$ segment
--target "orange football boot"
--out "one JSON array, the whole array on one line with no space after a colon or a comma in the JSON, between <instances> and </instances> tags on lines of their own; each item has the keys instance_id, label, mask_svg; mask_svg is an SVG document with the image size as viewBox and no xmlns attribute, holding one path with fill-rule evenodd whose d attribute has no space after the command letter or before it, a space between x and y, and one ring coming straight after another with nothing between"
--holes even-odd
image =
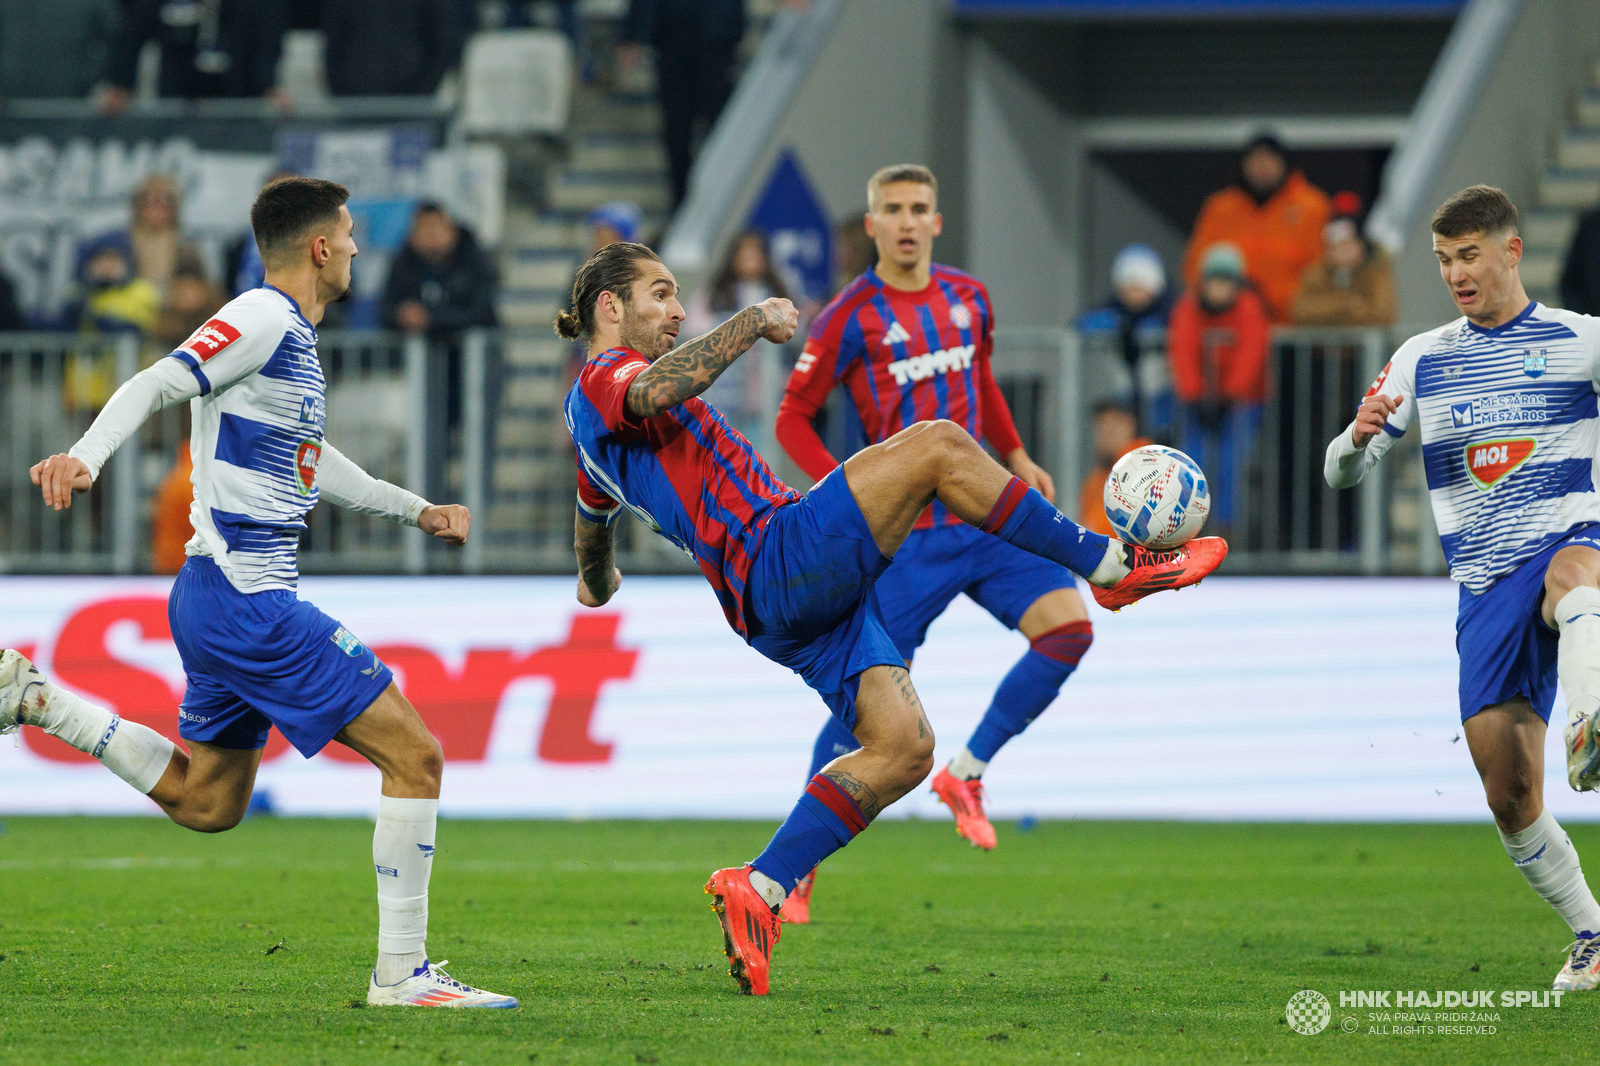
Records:
<instances>
[{"instance_id":1,"label":"orange football boot","mask_svg":"<svg viewBox=\"0 0 1600 1066\"><path fill-rule=\"evenodd\" d=\"M1174 549L1157 551L1130 544L1125 545L1131 553L1131 572L1110 588L1091 587L1094 598L1101 607L1115 611L1158 591L1183 588L1197 583L1216 569L1228 555L1228 545L1224 539L1217 537L1195 538Z\"/></svg>"},{"instance_id":2,"label":"orange football boot","mask_svg":"<svg viewBox=\"0 0 1600 1066\"><path fill-rule=\"evenodd\" d=\"M816 875L816 868L800 880L781 905L779 915L780 921L792 924L809 924L809 903Z\"/></svg>"},{"instance_id":3,"label":"orange football boot","mask_svg":"<svg viewBox=\"0 0 1600 1066\"><path fill-rule=\"evenodd\" d=\"M985 815L982 800L983 787L980 779L962 780L952 775L946 766L934 777L931 790L954 814L958 834L970 841L973 846L992 851L998 843L994 828Z\"/></svg>"},{"instance_id":4,"label":"orange football boot","mask_svg":"<svg viewBox=\"0 0 1600 1066\"><path fill-rule=\"evenodd\" d=\"M749 878L751 866L716 870L705 886L704 892L715 896L711 909L718 915L725 939L725 953L730 961L729 974L738 982L742 995L767 995L771 952L780 937L781 924L765 900L751 884Z\"/></svg>"}]
</instances>

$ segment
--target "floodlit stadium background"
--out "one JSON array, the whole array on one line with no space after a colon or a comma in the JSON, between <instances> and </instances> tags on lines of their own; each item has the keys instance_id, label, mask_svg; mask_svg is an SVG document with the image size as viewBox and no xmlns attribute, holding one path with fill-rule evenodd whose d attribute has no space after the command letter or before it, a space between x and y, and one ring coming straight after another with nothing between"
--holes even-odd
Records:
<instances>
[{"instance_id":1,"label":"floodlit stadium background","mask_svg":"<svg viewBox=\"0 0 1600 1066\"><path fill-rule=\"evenodd\" d=\"M382 653L447 749L443 812L455 816L781 818L798 794L824 707L796 678L743 646L689 562L627 518L618 537L624 588L604 612L584 612L573 600L572 459L559 413L574 355L548 328L601 224L631 226L674 267L700 329L715 323L708 296L741 231L766 232L775 272L811 314L838 289L874 168L922 161L938 172L945 227L934 256L987 282L998 317L994 365L1031 455L1052 473L1069 513L1095 470L1094 405L1140 392L1172 444L1183 413L1151 404L1168 382L1166 333L1141 331L1131 374L1119 339L1081 317L1106 301L1120 248L1149 244L1174 284L1203 199L1235 180L1241 146L1270 130L1313 184L1358 195L1363 233L1392 256L1397 321L1359 328L1278 324L1268 358L1268 391L1224 575L1111 616L1094 609L1096 643L1056 704L998 757L984 780L995 817L1488 821L1456 709L1455 607L1411 439L1360 490L1335 494L1320 481L1322 449L1401 339L1454 317L1426 239L1427 215L1447 194L1476 181L1502 186L1522 208L1526 287L1542 302L1600 312L1600 297L1560 283L1583 214L1600 202L1600 17L1576 0L747 0L740 39L718 55L736 81L731 99L694 145L694 168L676 191L663 133L665 41L638 42L627 0L461 2L459 38L411 51L394 47L392 24L341 37L300 0L269 81L230 99L162 96L161 49L149 41L74 82L76 63L12 48L0 56L0 272L14 289L15 316L0 299L0 644L26 648L58 683L174 735L183 676L166 624L159 532L189 416L180 408L156 417L67 516L45 514L25 470L81 435L114 385L171 348L160 337L185 321L171 297L151 322L112 324L86 302L83 254L135 220L132 198L159 174L178 191L180 241L224 297L242 276L248 205L263 178L281 168L347 182L358 227L356 299L321 330L330 440L376 475L474 511L473 542L460 553L375 520L317 509L302 547L303 593ZM913 672L946 759L965 738L1024 643L963 598L934 627ZM484 297L465 326L409 332L384 292L405 263L416 207L436 201L475 241L464 290ZM0 813L156 813L109 773L33 731L0 748ZM258 779L262 800L282 814L371 813L377 773L337 747L307 763L274 736ZM756 348L712 397L796 486L809 484L777 447L771 424L800 343ZM351 47L428 59L401 84L347 83L336 66ZM1567 790L1553 728L1546 799L1561 820L1600 819L1600 806ZM856 446L848 414L835 405L823 433L837 455ZM946 818L921 790L892 807L890 816Z\"/></svg>"}]
</instances>

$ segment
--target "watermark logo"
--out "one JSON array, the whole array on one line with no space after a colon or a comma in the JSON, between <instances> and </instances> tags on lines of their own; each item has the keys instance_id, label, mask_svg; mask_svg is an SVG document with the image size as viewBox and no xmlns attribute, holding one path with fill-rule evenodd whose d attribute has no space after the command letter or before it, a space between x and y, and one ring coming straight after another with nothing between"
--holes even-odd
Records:
<instances>
[{"instance_id":1,"label":"watermark logo","mask_svg":"<svg viewBox=\"0 0 1600 1066\"><path fill-rule=\"evenodd\" d=\"M1318 991L1306 989L1295 994L1288 1002L1286 1009L1286 1020L1291 1028L1304 1035L1315 1035L1327 1028L1332 1016L1332 1010L1329 1000Z\"/></svg>"}]
</instances>

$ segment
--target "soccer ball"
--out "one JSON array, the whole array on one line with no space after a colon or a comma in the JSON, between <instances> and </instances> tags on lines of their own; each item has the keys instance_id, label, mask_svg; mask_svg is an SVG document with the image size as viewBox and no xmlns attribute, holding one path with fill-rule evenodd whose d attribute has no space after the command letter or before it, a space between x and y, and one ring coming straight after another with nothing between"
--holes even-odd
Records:
<instances>
[{"instance_id":1,"label":"soccer ball","mask_svg":"<svg viewBox=\"0 0 1600 1066\"><path fill-rule=\"evenodd\" d=\"M1195 537L1209 516L1210 499L1206 476L1196 462L1183 452L1163 446L1151 445L1134 449L1116 462L1107 478L1103 496L1107 516L1119 539L1156 550L1176 547Z\"/></svg>"}]
</instances>

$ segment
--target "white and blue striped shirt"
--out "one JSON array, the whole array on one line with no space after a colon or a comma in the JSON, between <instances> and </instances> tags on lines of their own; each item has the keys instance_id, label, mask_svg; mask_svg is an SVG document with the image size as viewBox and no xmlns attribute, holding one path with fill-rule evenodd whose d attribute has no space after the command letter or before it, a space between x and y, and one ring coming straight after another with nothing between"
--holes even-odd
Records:
<instances>
[{"instance_id":1,"label":"white and blue striped shirt","mask_svg":"<svg viewBox=\"0 0 1600 1066\"><path fill-rule=\"evenodd\" d=\"M317 502L316 472L322 454L325 423L324 379L316 349L316 332L290 297L269 286L238 295L172 354L187 365L200 385L200 395L191 401L194 502L190 513L195 535L186 548L189 555L211 556L236 588L245 593L296 587L298 539L306 527L305 516Z\"/></svg>"},{"instance_id":2,"label":"white and blue striped shirt","mask_svg":"<svg viewBox=\"0 0 1600 1066\"><path fill-rule=\"evenodd\" d=\"M1596 390L1600 387L1600 320L1531 302L1515 319L1491 330L1462 319L1414 337L1400 347L1369 392L1397 398L1402 404L1363 452L1355 450L1349 429L1330 445L1325 473L1335 488L1352 486L1414 423L1420 432L1425 472L1436 522L1452 578L1476 594L1550 545L1575 525L1600 521L1600 496L1595 486L1600 437Z\"/></svg>"}]
</instances>

